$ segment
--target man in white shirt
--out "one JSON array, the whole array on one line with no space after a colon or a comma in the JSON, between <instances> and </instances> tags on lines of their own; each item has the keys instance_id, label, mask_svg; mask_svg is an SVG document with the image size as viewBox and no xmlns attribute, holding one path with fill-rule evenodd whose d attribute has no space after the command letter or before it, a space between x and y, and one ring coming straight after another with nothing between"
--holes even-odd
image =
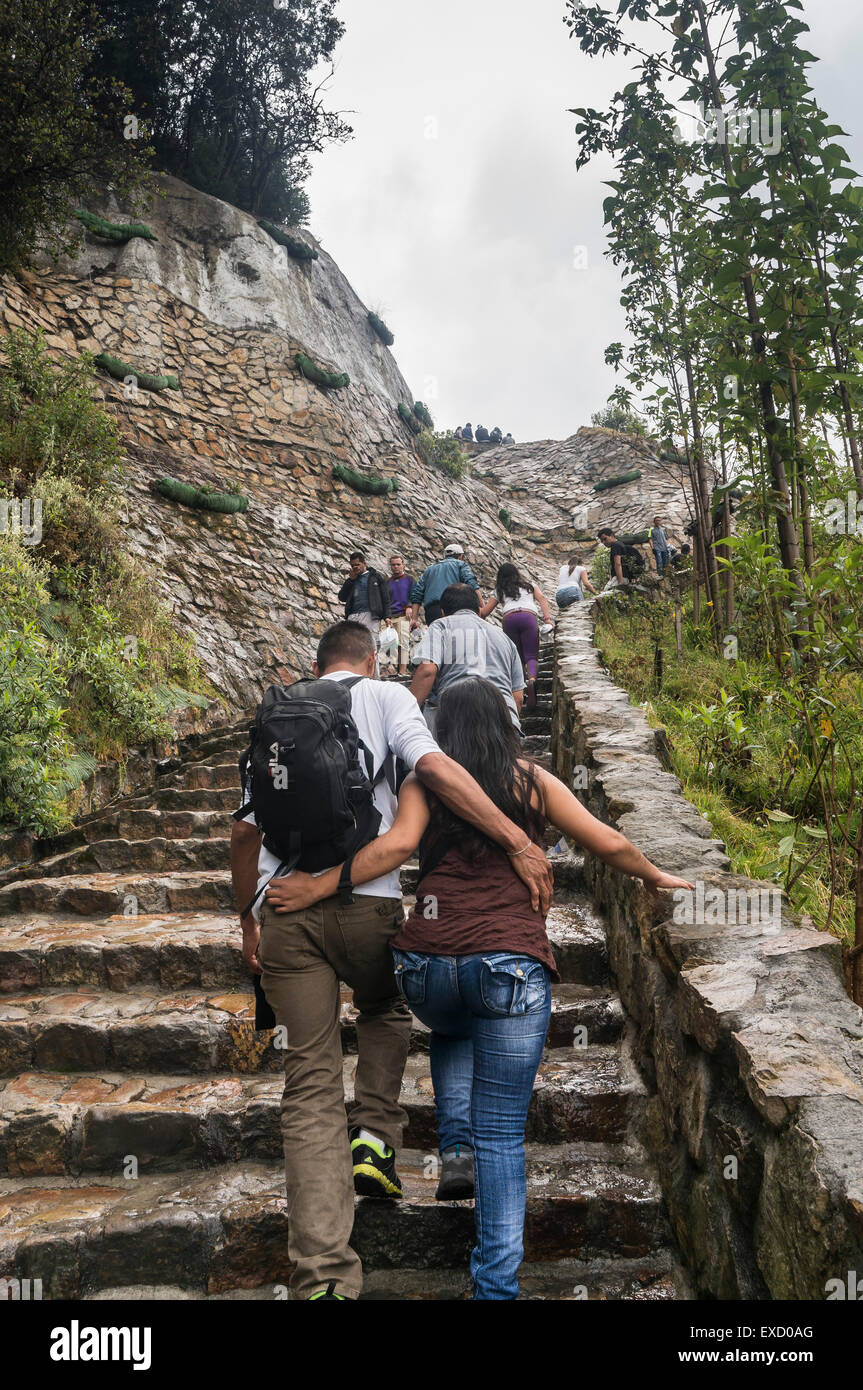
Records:
<instances>
[{"instance_id":1,"label":"man in white shirt","mask_svg":"<svg viewBox=\"0 0 863 1390\"><path fill-rule=\"evenodd\" d=\"M242 918L244 960L262 973L262 987L279 1025L286 1029L285 1087L281 1110L289 1220L288 1249L294 1268L291 1285L295 1298L354 1299L362 1287L361 1263L349 1244L354 1217L354 1191L381 1196L401 1197L394 1159L405 1117L398 1098L410 1039L411 1017L396 988L389 942L403 920L399 878L397 870L359 886L346 885L355 897L347 906L338 895L302 911L277 912L282 879L268 884L261 910ZM534 906L547 911L551 895L551 873L543 852L494 805L465 770L438 749L411 694L399 684L374 682L375 642L366 627L344 621L331 627L320 640L313 675L328 681L364 676L351 690L352 715L377 771L390 756L401 758L442 801L501 845L530 889ZM249 817L234 824L230 851L237 903L246 904L280 865L262 845L258 828ZM352 987L357 1011L357 1063L349 1138L345 1122L340 1016L340 980ZM382 834L392 826L398 804L385 778L374 787Z\"/></svg>"}]
</instances>

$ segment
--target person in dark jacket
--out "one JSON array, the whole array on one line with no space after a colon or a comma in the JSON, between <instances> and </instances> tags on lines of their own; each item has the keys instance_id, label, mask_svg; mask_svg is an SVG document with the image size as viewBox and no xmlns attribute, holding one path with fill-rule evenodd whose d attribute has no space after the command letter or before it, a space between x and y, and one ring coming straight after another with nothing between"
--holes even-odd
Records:
<instances>
[{"instance_id":1,"label":"person in dark jacket","mask_svg":"<svg viewBox=\"0 0 863 1390\"><path fill-rule=\"evenodd\" d=\"M466 441L473 441L474 437L472 429L471 422L467 422L465 426L462 429L461 438Z\"/></svg>"},{"instance_id":2,"label":"person in dark jacket","mask_svg":"<svg viewBox=\"0 0 863 1390\"><path fill-rule=\"evenodd\" d=\"M489 432L483 425L478 425L476 432L476 442L489 442Z\"/></svg>"},{"instance_id":3,"label":"person in dark jacket","mask_svg":"<svg viewBox=\"0 0 863 1390\"><path fill-rule=\"evenodd\" d=\"M502 433L499 427L494 427L489 436L490 442L494 444L500 444L502 441Z\"/></svg>"},{"instance_id":4,"label":"person in dark jacket","mask_svg":"<svg viewBox=\"0 0 863 1390\"><path fill-rule=\"evenodd\" d=\"M363 551L354 551L350 557L350 568L347 578L339 591L338 598L344 605L345 619L362 624L371 631L376 641L380 631L381 619L391 617L391 600L387 579L374 568L368 566Z\"/></svg>"}]
</instances>

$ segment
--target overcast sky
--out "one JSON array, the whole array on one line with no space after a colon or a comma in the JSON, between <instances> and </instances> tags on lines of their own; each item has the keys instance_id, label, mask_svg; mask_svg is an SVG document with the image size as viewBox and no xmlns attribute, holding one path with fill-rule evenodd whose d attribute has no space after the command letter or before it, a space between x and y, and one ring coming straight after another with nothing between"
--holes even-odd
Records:
<instances>
[{"instance_id":1,"label":"overcast sky","mask_svg":"<svg viewBox=\"0 0 863 1390\"><path fill-rule=\"evenodd\" d=\"M393 353L417 397L428 401L439 429L470 421L511 430L518 440L567 437L603 406L616 378L603 361L604 347L623 334L617 271L603 260L602 181L612 176L610 164L597 161L576 172L576 140L570 106L602 106L627 77L629 61L584 56L563 23L564 0L342 0L338 11L346 26L330 91L330 106L353 113L354 139L317 157L309 187L312 227L367 304L381 312L396 336ZM832 119L850 132L853 168L863 156L863 105L859 67L863 29L863 0L805 0L806 46L822 60L811 70L817 95Z\"/></svg>"}]
</instances>

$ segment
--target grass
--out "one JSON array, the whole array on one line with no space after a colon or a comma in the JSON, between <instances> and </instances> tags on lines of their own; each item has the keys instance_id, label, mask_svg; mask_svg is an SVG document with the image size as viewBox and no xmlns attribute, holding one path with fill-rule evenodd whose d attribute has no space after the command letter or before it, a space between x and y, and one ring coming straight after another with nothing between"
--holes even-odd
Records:
<instances>
[{"instance_id":1,"label":"grass","mask_svg":"<svg viewBox=\"0 0 863 1390\"><path fill-rule=\"evenodd\" d=\"M717 838L723 841L735 872L786 886L790 867L793 878L788 894L793 909L850 945L853 937L854 902L849 859L842 866L831 910L831 863L824 838L824 815L817 794L812 792L813 750L799 721L788 683L778 682L774 668L752 656L732 663L721 658L687 619L684 624L683 658L678 659L672 626L665 626L656 606L633 604L625 612L606 602L597 623L596 640L614 680L629 692L632 703L643 707L651 727L664 727L670 741L673 770L681 781L685 797L708 819ZM835 689L836 719L842 721L858 766L863 766L863 740L859 712L862 701L859 685L849 678ZM654 688L654 640L660 636L664 666L661 690ZM850 780L840 767L836 783L846 805L851 795Z\"/></svg>"}]
</instances>

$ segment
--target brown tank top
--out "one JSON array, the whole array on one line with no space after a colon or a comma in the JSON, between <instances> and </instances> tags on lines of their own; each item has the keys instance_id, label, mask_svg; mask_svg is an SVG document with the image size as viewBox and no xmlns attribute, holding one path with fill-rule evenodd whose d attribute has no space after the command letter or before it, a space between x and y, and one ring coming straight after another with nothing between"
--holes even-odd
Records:
<instances>
[{"instance_id":1,"label":"brown tank top","mask_svg":"<svg viewBox=\"0 0 863 1390\"><path fill-rule=\"evenodd\" d=\"M433 847L422 857L416 904L401 929L391 940L391 945L400 950L451 956L503 951L526 955L545 963L555 980L559 978L542 913L531 908L529 890L518 876L505 852L493 846L479 860L468 859L454 846L438 858Z\"/></svg>"}]
</instances>

